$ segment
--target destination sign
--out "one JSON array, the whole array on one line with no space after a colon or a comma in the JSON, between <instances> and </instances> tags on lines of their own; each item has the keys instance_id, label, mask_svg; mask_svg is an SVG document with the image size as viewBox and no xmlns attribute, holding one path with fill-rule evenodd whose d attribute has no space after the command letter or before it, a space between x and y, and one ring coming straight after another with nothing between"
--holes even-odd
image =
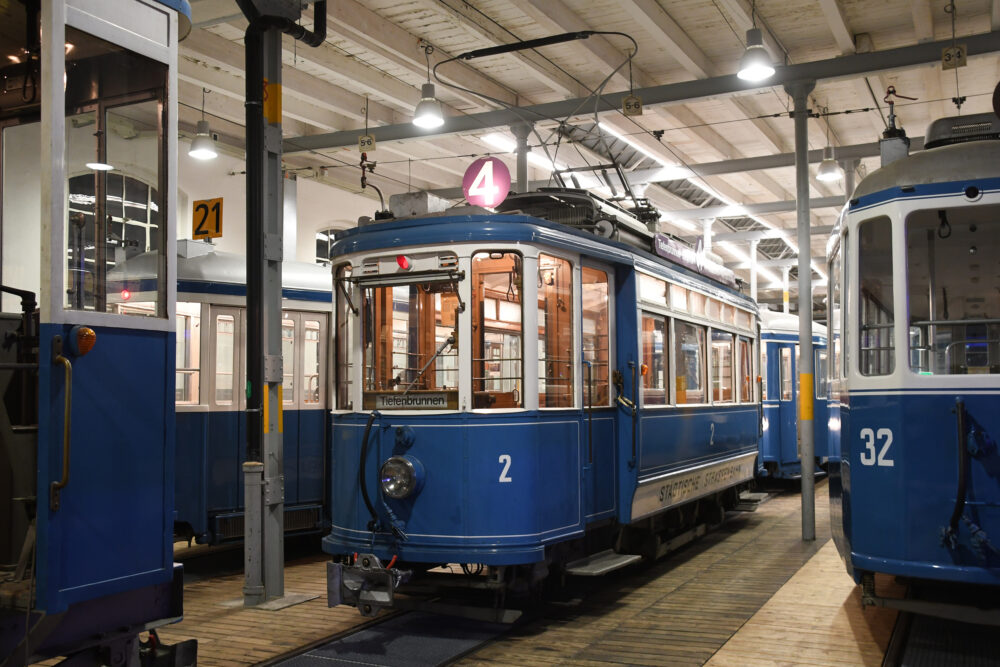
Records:
<instances>
[{"instance_id":1,"label":"destination sign","mask_svg":"<svg viewBox=\"0 0 1000 667\"><path fill-rule=\"evenodd\" d=\"M438 410L457 409L457 391L412 391L410 392L366 392L364 398L364 409L369 410Z\"/></svg>"}]
</instances>

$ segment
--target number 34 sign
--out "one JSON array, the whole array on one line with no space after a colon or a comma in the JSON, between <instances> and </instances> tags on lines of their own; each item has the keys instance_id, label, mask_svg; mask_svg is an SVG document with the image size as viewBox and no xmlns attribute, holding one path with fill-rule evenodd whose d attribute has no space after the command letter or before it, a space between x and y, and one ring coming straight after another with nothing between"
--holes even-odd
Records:
<instances>
[{"instance_id":1,"label":"number 34 sign","mask_svg":"<svg viewBox=\"0 0 1000 667\"><path fill-rule=\"evenodd\" d=\"M213 199L193 201L192 228L192 239L222 238L223 233L223 197Z\"/></svg>"},{"instance_id":2,"label":"number 34 sign","mask_svg":"<svg viewBox=\"0 0 1000 667\"><path fill-rule=\"evenodd\" d=\"M498 206L507 196L510 190L511 180L509 171L505 164L498 158L494 157L479 158L471 164L465 172L463 179L463 192L469 204L478 206L491 207Z\"/></svg>"}]
</instances>

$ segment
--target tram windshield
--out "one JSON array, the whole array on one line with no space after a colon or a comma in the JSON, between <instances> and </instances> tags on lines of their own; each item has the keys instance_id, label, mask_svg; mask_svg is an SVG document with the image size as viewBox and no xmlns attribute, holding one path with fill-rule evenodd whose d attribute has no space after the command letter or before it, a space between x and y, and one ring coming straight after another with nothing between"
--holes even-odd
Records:
<instances>
[{"instance_id":1,"label":"tram windshield","mask_svg":"<svg viewBox=\"0 0 1000 667\"><path fill-rule=\"evenodd\" d=\"M1000 274L996 264L1000 251L1000 205L914 211L906 218L907 288L909 311L909 362L912 370L923 375L952 374L1000 374Z\"/></svg>"},{"instance_id":2,"label":"tram windshield","mask_svg":"<svg viewBox=\"0 0 1000 667\"><path fill-rule=\"evenodd\" d=\"M457 409L459 331L457 324L460 308L456 282L433 282L427 283L372 287L362 289L362 339L364 368L363 381L365 409Z\"/></svg>"}]
</instances>

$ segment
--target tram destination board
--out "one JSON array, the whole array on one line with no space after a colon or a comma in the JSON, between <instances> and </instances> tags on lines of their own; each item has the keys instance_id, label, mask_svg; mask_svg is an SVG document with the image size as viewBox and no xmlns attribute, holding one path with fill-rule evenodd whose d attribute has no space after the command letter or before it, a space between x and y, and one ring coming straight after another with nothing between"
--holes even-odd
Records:
<instances>
[{"instance_id":1,"label":"tram destination board","mask_svg":"<svg viewBox=\"0 0 1000 667\"><path fill-rule=\"evenodd\" d=\"M454 410L458 408L458 402L457 391L414 390L407 392L366 392L364 399L364 409L387 410Z\"/></svg>"}]
</instances>

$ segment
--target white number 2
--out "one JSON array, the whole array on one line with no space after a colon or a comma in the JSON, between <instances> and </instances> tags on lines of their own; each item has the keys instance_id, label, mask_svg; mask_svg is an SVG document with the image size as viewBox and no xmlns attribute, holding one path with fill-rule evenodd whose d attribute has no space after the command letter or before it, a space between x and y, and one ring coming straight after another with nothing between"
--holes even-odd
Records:
<instances>
[{"instance_id":1,"label":"white number 2","mask_svg":"<svg viewBox=\"0 0 1000 667\"><path fill-rule=\"evenodd\" d=\"M877 432L870 428L865 428L860 431L860 436L864 442L865 450L860 456L860 462L864 465L869 466L876 465L884 467L894 467L894 461L887 457L888 451L893 441L893 434L890 428L879 428ZM880 448L876 446L877 441L884 441Z\"/></svg>"},{"instance_id":2,"label":"white number 2","mask_svg":"<svg viewBox=\"0 0 1000 667\"><path fill-rule=\"evenodd\" d=\"M480 195L484 197L484 201L487 206L492 206L499 195L499 187L494 184L493 175L493 161L487 160L483 165L470 186L468 193L475 196Z\"/></svg>"},{"instance_id":3,"label":"white number 2","mask_svg":"<svg viewBox=\"0 0 1000 667\"><path fill-rule=\"evenodd\" d=\"M499 456L499 462L505 464L500 474L499 479L499 483L508 483L512 482L512 478L508 475L512 461L512 457L508 454L503 454Z\"/></svg>"}]
</instances>

